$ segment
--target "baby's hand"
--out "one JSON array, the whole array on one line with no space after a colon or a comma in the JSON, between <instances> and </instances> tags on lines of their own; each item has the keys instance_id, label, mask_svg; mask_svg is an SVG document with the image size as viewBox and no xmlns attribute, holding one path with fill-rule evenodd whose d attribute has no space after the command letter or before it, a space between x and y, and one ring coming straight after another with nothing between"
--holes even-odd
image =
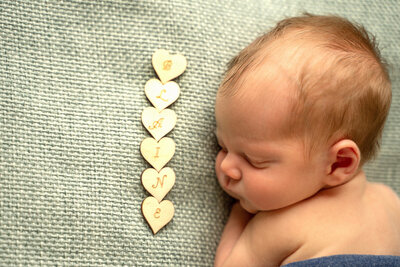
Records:
<instances>
[{"instance_id":1,"label":"baby's hand","mask_svg":"<svg viewBox=\"0 0 400 267\"><path fill-rule=\"evenodd\" d=\"M233 206L227 223L221 238L219 246L217 250L215 262L215 266L221 266L225 261L238 241L247 225L253 216L253 215L249 213L243 209L239 202L236 202Z\"/></svg>"}]
</instances>

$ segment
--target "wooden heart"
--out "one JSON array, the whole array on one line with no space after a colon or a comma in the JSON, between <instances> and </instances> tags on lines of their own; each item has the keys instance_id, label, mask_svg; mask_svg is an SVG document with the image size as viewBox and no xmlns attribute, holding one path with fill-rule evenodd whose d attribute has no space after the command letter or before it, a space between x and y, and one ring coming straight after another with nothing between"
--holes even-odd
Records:
<instances>
[{"instance_id":1,"label":"wooden heart","mask_svg":"<svg viewBox=\"0 0 400 267\"><path fill-rule=\"evenodd\" d=\"M144 126L157 141L159 140L173 129L176 123L177 118L176 114L173 110L169 109L165 109L159 112L153 107L148 107L143 110L142 115L142 122Z\"/></svg>"},{"instance_id":2,"label":"wooden heart","mask_svg":"<svg viewBox=\"0 0 400 267\"><path fill-rule=\"evenodd\" d=\"M165 195L170 191L173 186L175 182L175 177L176 179L175 173L172 168L167 167L158 172L152 168L148 168L142 173L141 180L144 187L150 194L156 198L158 202L161 202Z\"/></svg>"},{"instance_id":3,"label":"wooden heart","mask_svg":"<svg viewBox=\"0 0 400 267\"><path fill-rule=\"evenodd\" d=\"M159 49L155 51L152 57L152 63L155 70L158 76L163 84L179 76L185 71L187 64L186 58L182 55L178 54L172 56L167 50Z\"/></svg>"},{"instance_id":4,"label":"wooden heart","mask_svg":"<svg viewBox=\"0 0 400 267\"><path fill-rule=\"evenodd\" d=\"M165 200L159 203L156 198L149 196L142 203L142 212L144 216L151 228L154 234L155 234L163 227L170 222L174 215L174 207L172 202L168 200Z\"/></svg>"},{"instance_id":5,"label":"wooden heart","mask_svg":"<svg viewBox=\"0 0 400 267\"><path fill-rule=\"evenodd\" d=\"M154 139L149 137L143 140L140 146L141 153L146 160L151 165L159 172L165 165L173 156L175 152L175 144L173 138L164 137L158 142Z\"/></svg>"},{"instance_id":6,"label":"wooden heart","mask_svg":"<svg viewBox=\"0 0 400 267\"><path fill-rule=\"evenodd\" d=\"M176 101L179 96L180 92L180 87L176 82L170 81L163 85L158 79L150 79L145 86L145 91L146 95L149 100L158 111L160 111L164 109Z\"/></svg>"}]
</instances>

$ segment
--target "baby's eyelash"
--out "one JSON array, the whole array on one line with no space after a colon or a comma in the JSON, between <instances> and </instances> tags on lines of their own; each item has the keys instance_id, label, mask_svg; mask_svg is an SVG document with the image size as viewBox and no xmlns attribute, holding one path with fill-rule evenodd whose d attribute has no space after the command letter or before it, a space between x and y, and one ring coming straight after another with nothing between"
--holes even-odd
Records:
<instances>
[{"instance_id":1,"label":"baby's eyelash","mask_svg":"<svg viewBox=\"0 0 400 267\"><path fill-rule=\"evenodd\" d=\"M267 162L261 163L259 163L248 161L251 166L257 169L264 169L266 168L268 164Z\"/></svg>"},{"instance_id":2,"label":"baby's eyelash","mask_svg":"<svg viewBox=\"0 0 400 267\"><path fill-rule=\"evenodd\" d=\"M244 157L248 163L254 167L254 168L263 169L270 163L273 162L269 160L261 161L256 161L251 159L246 155L244 155Z\"/></svg>"}]
</instances>

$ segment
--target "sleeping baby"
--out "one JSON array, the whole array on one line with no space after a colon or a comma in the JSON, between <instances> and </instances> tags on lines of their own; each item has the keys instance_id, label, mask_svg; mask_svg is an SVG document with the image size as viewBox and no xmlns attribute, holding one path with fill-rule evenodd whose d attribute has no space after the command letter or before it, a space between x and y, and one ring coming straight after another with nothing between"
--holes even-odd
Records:
<instances>
[{"instance_id":1,"label":"sleeping baby","mask_svg":"<svg viewBox=\"0 0 400 267\"><path fill-rule=\"evenodd\" d=\"M376 155L391 100L391 85L387 70L373 41L362 27L336 16L316 16L307 14L302 16L285 19L269 32L258 38L238 54L231 62L217 94L215 110L217 125L217 137L221 150L216 157L216 172L221 188L238 201L233 206L218 247L214 266L277 266L312 258L340 254L400 255L400 201L396 193L383 184L368 182L361 167Z\"/></svg>"}]
</instances>

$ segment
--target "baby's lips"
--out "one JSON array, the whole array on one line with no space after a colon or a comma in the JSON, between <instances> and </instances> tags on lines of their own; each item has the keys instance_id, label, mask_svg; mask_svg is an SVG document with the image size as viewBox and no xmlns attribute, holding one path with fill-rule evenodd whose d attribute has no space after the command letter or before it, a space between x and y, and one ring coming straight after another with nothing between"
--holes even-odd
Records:
<instances>
[{"instance_id":1,"label":"baby's lips","mask_svg":"<svg viewBox=\"0 0 400 267\"><path fill-rule=\"evenodd\" d=\"M232 187L235 183L235 180L231 179L227 177L227 179L225 183L225 186L221 186L222 188L227 194L236 199L240 199L240 196L236 193L235 192Z\"/></svg>"},{"instance_id":2,"label":"baby's lips","mask_svg":"<svg viewBox=\"0 0 400 267\"><path fill-rule=\"evenodd\" d=\"M230 195L231 195L230 189L229 188L231 181L231 179L224 174L222 173L219 174L221 175L217 175L218 181L221 187L224 191Z\"/></svg>"},{"instance_id":3,"label":"baby's lips","mask_svg":"<svg viewBox=\"0 0 400 267\"><path fill-rule=\"evenodd\" d=\"M226 190L229 190L230 180L231 179L227 178L224 180L224 186L222 187Z\"/></svg>"},{"instance_id":4,"label":"baby's lips","mask_svg":"<svg viewBox=\"0 0 400 267\"><path fill-rule=\"evenodd\" d=\"M224 174L220 171L218 172L217 170L217 179L220 185L224 190L227 185L228 180Z\"/></svg>"}]
</instances>

